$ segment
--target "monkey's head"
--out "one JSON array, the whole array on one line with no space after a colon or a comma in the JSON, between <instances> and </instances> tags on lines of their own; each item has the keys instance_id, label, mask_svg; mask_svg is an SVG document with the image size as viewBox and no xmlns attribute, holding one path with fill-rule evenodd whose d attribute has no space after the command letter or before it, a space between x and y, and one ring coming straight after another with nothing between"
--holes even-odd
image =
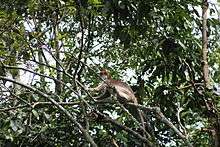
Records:
<instances>
[{"instance_id":1,"label":"monkey's head","mask_svg":"<svg viewBox=\"0 0 220 147\"><path fill-rule=\"evenodd\" d=\"M107 70L106 69L102 69L100 72L100 75L103 81L104 80L111 79L111 77Z\"/></svg>"}]
</instances>

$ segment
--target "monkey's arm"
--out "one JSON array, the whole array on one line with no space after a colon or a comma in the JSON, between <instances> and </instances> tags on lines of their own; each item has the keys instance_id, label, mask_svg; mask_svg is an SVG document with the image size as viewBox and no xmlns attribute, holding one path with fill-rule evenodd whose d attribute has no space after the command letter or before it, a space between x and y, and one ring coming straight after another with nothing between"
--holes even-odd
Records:
<instances>
[{"instance_id":1,"label":"monkey's arm","mask_svg":"<svg viewBox=\"0 0 220 147\"><path fill-rule=\"evenodd\" d=\"M96 92L100 91L105 90L107 86L106 83L103 82L101 83L96 87L87 89L90 91L98 91Z\"/></svg>"},{"instance_id":2,"label":"monkey's arm","mask_svg":"<svg viewBox=\"0 0 220 147\"><path fill-rule=\"evenodd\" d=\"M97 102L101 102L105 100L103 99L106 99L110 97L111 95L109 91L108 86L105 82L100 83L97 87L87 89L89 90L87 91L95 92L99 92L99 94L98 95L93 97L96 101L97 99Z\"/></svg>"}]
</instances>

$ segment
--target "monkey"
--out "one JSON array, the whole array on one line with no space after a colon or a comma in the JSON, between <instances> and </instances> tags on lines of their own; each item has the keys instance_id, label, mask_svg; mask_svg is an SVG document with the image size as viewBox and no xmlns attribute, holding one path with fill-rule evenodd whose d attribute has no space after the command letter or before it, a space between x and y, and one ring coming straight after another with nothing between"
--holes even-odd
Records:
<instances>
[{"instance_id":1,"label":"monkey","mask_svg":"<svg viewBox=\"0 0 220 147\"><path fill-rule=\"evenodd\" d=\"M130 102L136 104L138 104L137 98L135 96L133 91L129 85L124 82L120 80L111 79L113 78L111 76L106 69L102 69L100 72L100 76L102 80L102 81L97 87L93 88L90 88L87 90L92 91L96 91L98 92L102 91L102 95L96 98L98 99L102 99L106 98L106 93L110 93L115 92L118 100L121 103L125 104ZM139 116L138 116L144 132L143 134L147 133L146 132L145 127L145 121L142 112L137 108L136 107ZM113 89L114 91L111 90ZM148 136L149 138L149 133ZM135 115L134 117L136 117Z\"/></svg>"},{"instance_id":2,"label":"monkey","mask_svg":"<svg viewBox=\"0 0 220 147\"><path fill-rule=\"evenodd\" d=\"M95 98L98 99L102 99L107 98L105 97L110 95L102 96L108 91L110 93L112 93L111 89L115 89L116 92L118 96L118 100L123 103L124 102L134 102L132 103L137 104L137 99L134 94L133 90L127 84L120 80L118 80L112 79L110 75L106 69L102 69L100 72L100 76L103 82L100 83L97 87L93 88L90 88L87 90L92 91L98 91L96 92L102 91L103 94Z\"/></svg>"}]
</instances>

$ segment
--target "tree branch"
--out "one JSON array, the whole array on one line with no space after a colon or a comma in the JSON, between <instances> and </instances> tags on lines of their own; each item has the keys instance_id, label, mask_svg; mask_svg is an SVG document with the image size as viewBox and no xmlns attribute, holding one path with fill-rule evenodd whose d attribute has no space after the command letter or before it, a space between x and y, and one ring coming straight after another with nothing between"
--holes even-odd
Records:
<instances>
[{"instance_id":1,"label":"tree branch","mask_svg":"<svg viewBox=\"0 0 220 147\"><path fill-rule=\"evenodd\" d=\"M149 147L153 147L153 144L146 138L141 135L135 131L134 131L130 128L126 126L121 124L115 120L114 120L102 113L98 111L96 111L97 114L102 118L103 118L104 121L109 122L124 130L129 133L130 133L141 140L142 141L147 143Z\"/></svg>"},{"instance_id":2,"label":"tree branch","mask_svg":"<svg viewBox=\"0 0 220 147\"><path fill-rule=\"evenodd\" d=\"M0 77L1 80L5 80L19 85L34 92L39 95L47 99L53 104L69 118L69 120L71 120L79 129L83 134L86 139L93 147L97 147L97 146L93 139L89 134L77 120L62 106L48 95L42 92L35 88L22 83L9 78L8 78L1 76Z\"/></svg>"},{"instance_id":3,"label":"tree branch","mask_svg":"<svg viewBox=\"0 0 220 147\"><path fill-rule=\"evenodd\" d=\"M54 105L53 103L49 102L32 102L34 103L30 103L14 107L7 108L1 109L0 108L0 112L4 112L12 110L15 110L21 108L30 107L34 108L38 106ZM64 105L70 106L77 105L81 102L58 102L58 104L63 106Z\"/></svg>"},{"instance_id":4,"label":"tree branch","mask_svg":"<svg viewBox=\"0 0 220 147\"><path fill-rule=\"evenodd\" d=\"M146 111L150 111L155 113L157 118L172 129L181 139L185 140L188 146L191 147L192 147L191 143L189 141L186 136L181 133L175 126L172 122L167 119L161 111L159 107L147 107L140 105L139 105L132 103L128 103L128 104L139 108Z\"/></svg>"}]
</instances>

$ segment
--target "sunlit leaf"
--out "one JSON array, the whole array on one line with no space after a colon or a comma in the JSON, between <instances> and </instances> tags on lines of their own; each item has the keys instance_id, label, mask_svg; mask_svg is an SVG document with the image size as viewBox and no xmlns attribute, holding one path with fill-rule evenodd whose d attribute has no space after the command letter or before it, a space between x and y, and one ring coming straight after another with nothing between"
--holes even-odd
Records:
<instances>
[{"instance_id":1,"label":"sunlit leaf","mask_svg":"<svg viewBox=\"0 0 220 147\"><path fill-rule=\"evenodd\" d=\"M33 109L32 112L35 117L39 120L39 115L37 111Z\"/></svg>"}]
</instances>

